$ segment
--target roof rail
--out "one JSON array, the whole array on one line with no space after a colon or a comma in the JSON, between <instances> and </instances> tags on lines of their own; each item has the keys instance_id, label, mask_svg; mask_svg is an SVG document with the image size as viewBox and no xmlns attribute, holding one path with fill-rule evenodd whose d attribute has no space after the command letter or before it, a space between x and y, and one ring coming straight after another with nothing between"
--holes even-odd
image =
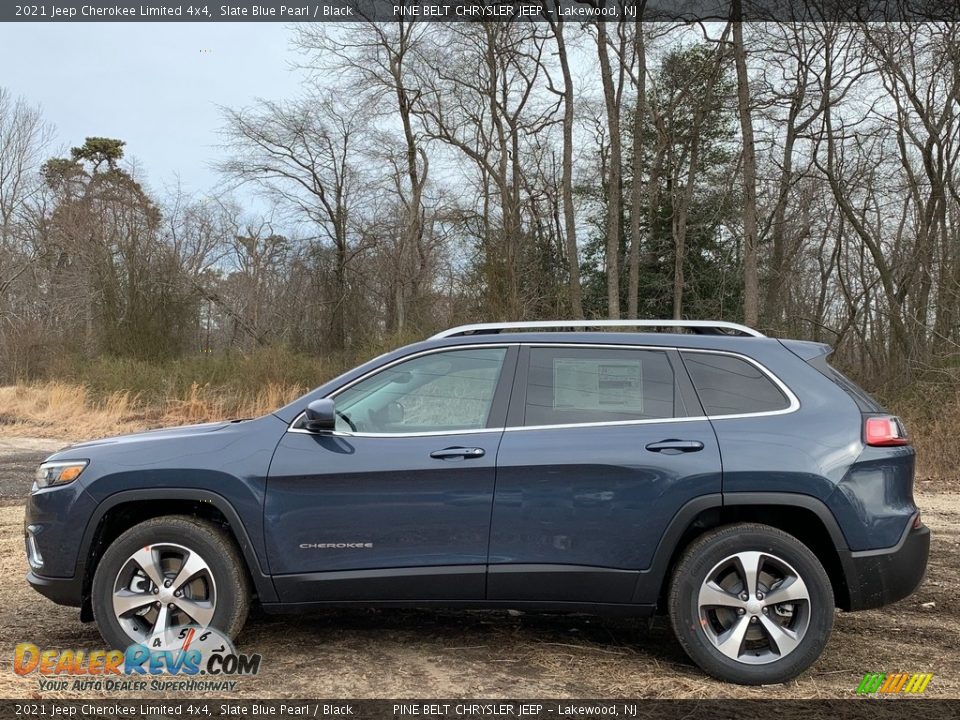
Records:
<instances>
[{"instance_id":1,"label":"roof rail","mask_svg":"<svg viewBox=\"0 0 960 720\"><path fill-rule=\"evenodd\" d=\"M688 329L697 334L764 337L762 333L752 328L739 324L723 321L691 320L665 320L646 319L642 320L595 320L533 321L471 324L452 328L434 335L429 339L437 339L476 334L494 334L506 331L541 330L565 330L576 329L587 330L597 328L675 328Z\"/></svg>"}]
</instances>

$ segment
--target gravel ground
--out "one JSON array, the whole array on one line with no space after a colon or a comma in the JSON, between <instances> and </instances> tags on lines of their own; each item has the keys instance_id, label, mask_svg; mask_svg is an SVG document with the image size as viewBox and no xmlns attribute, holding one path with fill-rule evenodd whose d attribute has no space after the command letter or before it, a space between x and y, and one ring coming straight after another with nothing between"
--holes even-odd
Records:
<instances>
[{"instance_id":1,"label":"gravel ground","mask_svg":"<svg viewBox=\"0 0 960 720\"><path fill-rule=\"evenodd\" d=\"M11 505L22 505L38 464L50 454L63 447L67 443L47 439L25 438L8 438L0 437L0 506Z\"/></svg>"}]
</instances>

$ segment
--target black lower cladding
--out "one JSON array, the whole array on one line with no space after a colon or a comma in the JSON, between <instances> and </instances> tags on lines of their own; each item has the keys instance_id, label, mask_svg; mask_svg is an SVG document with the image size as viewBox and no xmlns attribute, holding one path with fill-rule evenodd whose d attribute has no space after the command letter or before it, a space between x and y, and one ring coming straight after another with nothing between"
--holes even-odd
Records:
<instances>
[{"instance_id":1,"label":"black lower cladding","mask_svg":"<svg viewBox=\"0 0 960 720\"><path fill-rule=\"evenodd\" d=\"M907 597L919 586L925 575L930 544L930 530L925 526L915 529L911 526L897 546L881 551L852 552L844 551L841 555L849 593L849 610L863 610L877 608Z\"/></svg>"},{"instance_id":2,"label":"black lower cladding","mask_svg":"<svg viewBox=\"0 0 960 720\"><path fill-rule=\"evenodd\" d=\"M633 571L575 566L524 564L508 565L443 566L313 573L273 577L282 602L303 608L305 604L330 604L387 606L512 607L552 610L571 609L582 611L615 609L636 614L648 614L653 606L633 603L631 599L638 573Z\"/></svg>"},{"instance_id":3,"label":"black lower cladding","mask_svg":"<svg viewBox=\"0 0 960 720\"><path fill-rule=\"evenodd\" d=\"M343 601L422 600L482 600L484 596L486 566L482 565L468 566L440 566L321 572L274 576L273 580L281 602Z\"/></svg>"},{"instance_id":4,"label":"black lower cladding","mask_svg":"<svg viewBox=\"0 0 960 720\"><path fill-rule=\"evenodd\" d=\"M40 576L31 571L26 576L27 580L34 589L57 604L72 607L80 607L82 603L82 580L78 578L51 578Z\"/></svg>"},{"instance_id":5,"label":"black lower cladding","mask_svg":"<svg viewBox=\"0 0 960 720\"><path fill-rule=\"evenodd\" d=\"M503 584L493 597L484 597L485 566L472 567L407 569L340 573L322 573L274 578L283 600L295 606L312 602L357 604L366 601L372 604L448 604L452 606L498 606L512 601L524 605L555 609L565 604L588 606L612 603L624 608L641 609L640 605L622 602L622 588L610 580L633 580L635 573L616 573L605 576L602 585L612 592L589 598L565 597L547 581L549 592L542 594L544 580L569 580L578 573L507 573L504 568L492 568L493 587ZM863 610L881 607L909 596L922 582L926 569L930 543L930 530L924 526L913 530L912 524L898 544L886 550L860 552L840 551L849 597L848 610ZM39 592L57 604L74 607L81 607L83 588L82 577L52 578L29 572L26 579ZM519 592L518 584L530 585L533 578L539 578L531 586L540 590L527 596ZM653 605L644 605L643 610L652 609Z\"/></svg>"}]
</instances>

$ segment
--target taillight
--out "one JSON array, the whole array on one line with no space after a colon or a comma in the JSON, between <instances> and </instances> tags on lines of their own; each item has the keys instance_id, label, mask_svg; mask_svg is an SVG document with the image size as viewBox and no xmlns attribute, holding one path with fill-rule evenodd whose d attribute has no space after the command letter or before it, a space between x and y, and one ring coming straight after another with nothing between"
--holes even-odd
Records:
<instances>
[{"instance_id":1,"label":"taillight","mask_svg":"<svg viewBox=\"0 0 960 720\"><path fill-rule=\"evenodd\" d=\"M909 440L902 423L899 418L892 416L874 416L865 419L865 441L868 446L900 446L909 444Z\"/></svg>"}]
</instances>

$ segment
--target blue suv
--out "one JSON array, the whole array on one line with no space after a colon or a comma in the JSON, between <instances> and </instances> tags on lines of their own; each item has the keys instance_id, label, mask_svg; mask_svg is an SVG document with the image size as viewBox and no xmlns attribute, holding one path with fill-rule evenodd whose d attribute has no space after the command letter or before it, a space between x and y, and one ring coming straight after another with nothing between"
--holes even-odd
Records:
<instances>
[{"instance_id":1,"label":"blue suv","mask_svg":"<svg viewBox=\"0 0 960 720\"><path fill-rule=\"evenodd\" d=\"M912 496L914 455L902 423L826 362L831 349L823 344L765 337L750 328L725 322L652 320L512 323L462 326L372 360L261 418L155 431L79 444L54 454L39 468L27 507L25 529L30 584L56 603L79 607L81 621L93 620L113 648L154 640L187 625L212 626L232 637L241 630L253 601L267 611L341 606L501 608L669 615L678 640L695 663L716 678L749 685L787 681L809 667L822 652L831 631L835 611L875 608L910 595L923 578L930 540Z\"/></svg>"}]
</instances>

